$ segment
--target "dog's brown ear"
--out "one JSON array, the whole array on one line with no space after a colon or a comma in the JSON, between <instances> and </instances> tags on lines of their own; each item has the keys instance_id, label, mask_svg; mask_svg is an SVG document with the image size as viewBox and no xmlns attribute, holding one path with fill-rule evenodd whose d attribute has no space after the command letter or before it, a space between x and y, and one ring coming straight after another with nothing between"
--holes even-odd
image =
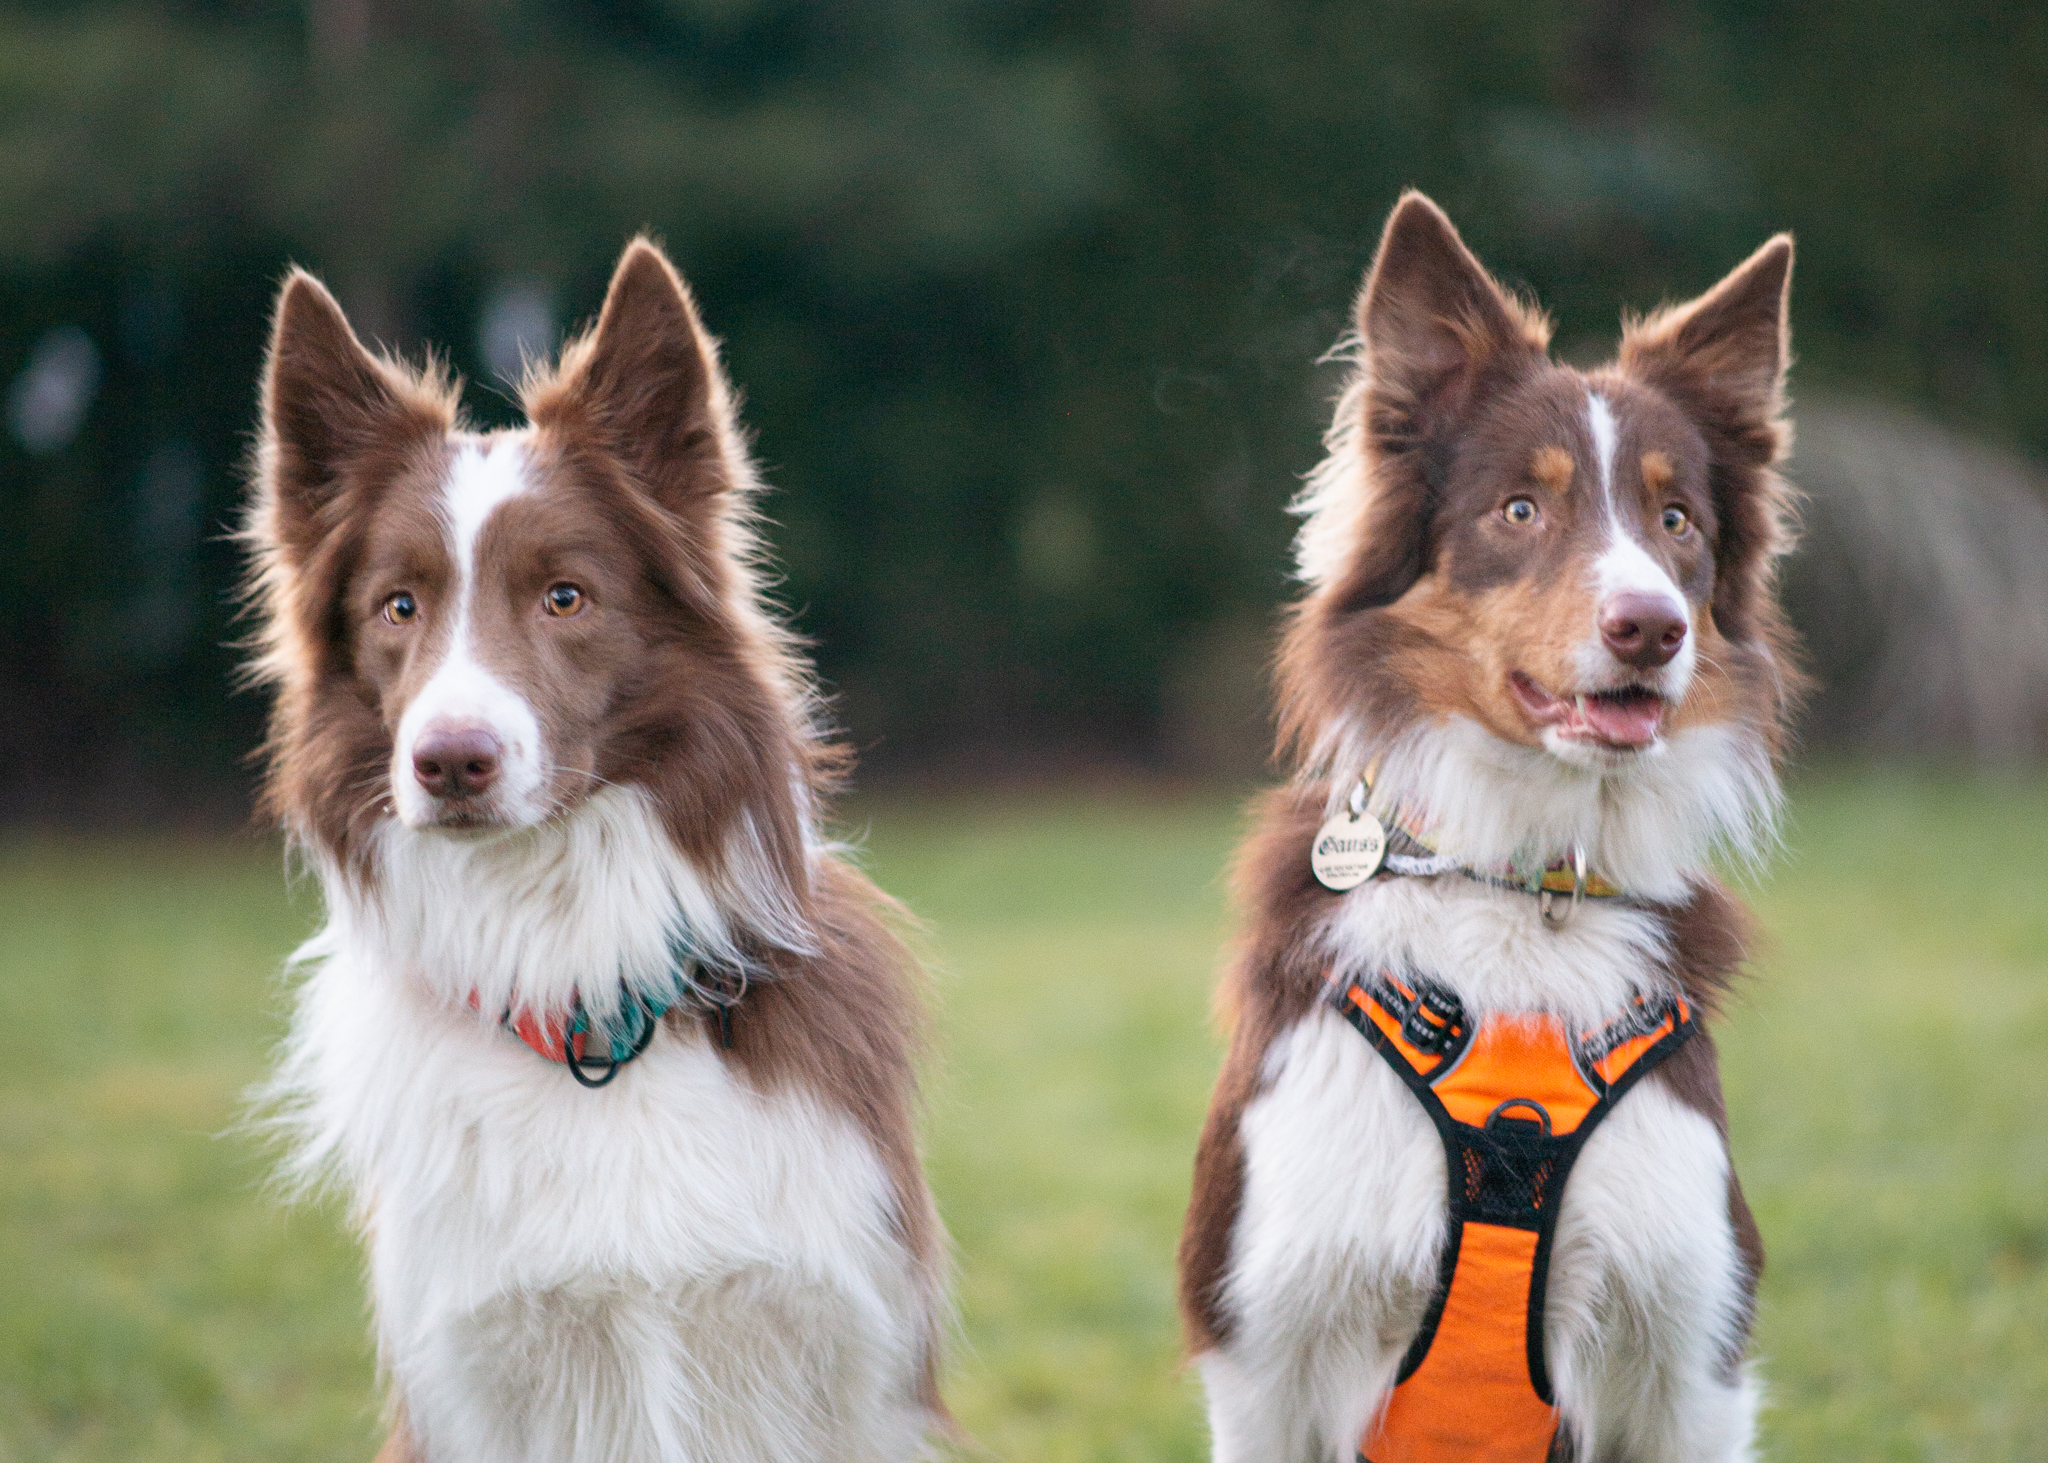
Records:
<instances>
[{"instance_id":1,"label":"dog's brown ear","mask_svg":"<svg viewBox=\"0 0 2048 1463\"><path fill-rule=\"evenodd\" d=\"M1665 308L1643 320L1626 324L1619 362L1624 370L1673 397L1705 431L1719 462L1761 466L1775 461L1788 446L1781 422L1784 406L1784 379L1789 363L1789 294L1794 251L1791 235L1779 233L1710 290L1691 302Z\"/></svg>"},{"instance_id":2,"label":"dog's brown ear","mask_svg":"<svg viewBox=\"0 0 2048 1463\"><path fill-rule=\"evenodd\" d=\"M1784 380L1789 361L1789 291L1794 249L1790 235L1778 234L1703 296L1626 325L1619 363L1623 370L1670 397L1700 428L1710 453L1717 517L1713 616L1729 640L1766 646L1783 635L1772 591L1775 561L1791 547L1793 511L1790 491L1772 466L1789 450L1790 430L1784 420Z\"/></svg>"},{"instance_id":3,"label":"dog's brown ear","mask_svg":"<svg viewBox=\"0 0 2048 1463\"><path fill-rule=\"evenodd\" d=\"M310 274L294 268L279 291L262 384L262 461L275 512L273 529L289 548L319 536L333 514L329 511L351 481L351 467L369 453L399 450L452 426L452 404L441 381L424 381L364 349L332 294Z\"/></svg>"},{"instance_id":4,"label":"dog's brown ear","mask_svg":"<svg viewBox=\"0 0 2048 1463\"><path fill-rule=\"evenodd\" d=\"M1443 431L1467 402L1476 383L1491 370L1539 360L1548 342L1547 322L1500 286L1465 246L1448 217L1426 195L1411 191L1402 198L1390 217L1357 305L1357 329L1372 377L1372 425L1376 446L1395 451L1406 450Z\"/></svg>"},{"instance_id":5,"label":"dog's brown ear","mask_svg":"<svg viewBox=\"0 0 2048 1463\"><path fill-rule=\"evenodd\" d=\"M615 269L598 322L585 336L565 348L556 374L530 391L527 410L536 425L562 424L572 415L661 507L683 517L732 486L725 439L732 430L730 394L718 363L715 345L703 328L685 283L658 246L642 237L628 245Z\"/></svg>"},{"instance_id":6,"label":"dog's brown ear","mask_svg":"<svg viewBox=\"0 0 2048 1463\"><path fill-rule=\"evenodd\" d=\"M1337 595L1340 609L1372 608L1398 599L1421 573L1435 464L1430 448L1447 439L1482 385L1542 362L1548 343L1548 322L1496 283L1464 244L1442 209L1418 191L1404 194L1390 217L1359 299L1356 326L1367 382L1360 430L1367 470L1359 549Z\"/></svg>"}]
</instances>

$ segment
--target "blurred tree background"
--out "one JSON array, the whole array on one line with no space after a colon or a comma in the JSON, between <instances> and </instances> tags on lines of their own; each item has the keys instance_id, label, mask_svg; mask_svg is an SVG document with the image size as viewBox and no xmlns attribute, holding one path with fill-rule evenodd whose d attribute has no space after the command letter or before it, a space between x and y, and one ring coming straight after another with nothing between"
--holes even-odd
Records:
<instances>
[{"instance_id":1,"label":"blurred tree background","mask_svg":"<svg viewBox=\"0 0 2048 1463\"><path fill-rule=\"evenodd\" d=\"M642 226L665 238L725 341L770 480L782 587L871 766L896 773L1100 762L1200 770L1239 764L1261 721L1258 651L1286 584L1287 500L1316 455L1329 391L1314 362L1337 338L1384 212L1407 183L1433 192L1486 260L1554 309L1567 356L1605 350L1616 310L1702 289L1776 228L1801 235L1795 315L1801 395L1852 403L1826 422L1878 421L1817 474L1819 551L1793 590L1833 680L1895 701L1918 665L1975 664L1939 634L1902 663L1869 623L1958 593L1955 635L2024 635L2048 687L2048 513L2026 453L2048 448L2048 16L2032 4L1721 0L589 0L221 0L151 6L55 0L0 9L0 535L12 588L0 601L0 696L10 712L0 818L140 816L238 806L262 707L231 692L233 522L268 300L287 260L326 276L366 335L412 353L436 343L466 375L478 420L508 419L507 377L593 311L620 243ZM2010 702L1996 735L1939 714L1891 723L1902 745L2004 754L2038 751L2045 718L2009 654L1979 656ZM1883 719L1844 699L1821 704L1815 738L1852 741ZM1915 531L1971 539L1978 559L1874 550ZM1962 505L1928 529L1929 499Z\"/></svg>"}]
</instances>

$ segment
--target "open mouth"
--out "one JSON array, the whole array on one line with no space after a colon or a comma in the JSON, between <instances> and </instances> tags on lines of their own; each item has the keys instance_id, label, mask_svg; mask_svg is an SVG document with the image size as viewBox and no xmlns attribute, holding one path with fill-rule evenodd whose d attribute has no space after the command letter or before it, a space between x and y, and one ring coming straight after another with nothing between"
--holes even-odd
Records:
<instances>
[{"instance_id":1,"label":"open mouth","mask_svg":"<svg viewBox=\"0 0 2048 1463\"><path fill-rule=\"evenodd\" d=\"M1552 695L1519 670L1510 675L1510 686L1525 711L1536 723L1553 729L1562 737L1617 749L1638 749L1651 743L1659 733L1665 707L1664 698L1646 686L1632 685L1563 697Z\"/></svg>"}]
</instances>

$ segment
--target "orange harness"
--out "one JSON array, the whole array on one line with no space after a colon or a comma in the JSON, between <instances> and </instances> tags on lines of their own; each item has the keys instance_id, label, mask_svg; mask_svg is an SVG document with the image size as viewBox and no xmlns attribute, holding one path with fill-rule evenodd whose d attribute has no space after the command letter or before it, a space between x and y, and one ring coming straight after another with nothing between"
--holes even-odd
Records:
<instances>
[{"instance_id":1,"label":"orange harness","mask_svg":"<svg viewBox=\"0 0 2048 1463\"><path fill-rule=\"evenodd\" d=\"M1437 1127L1447 1155L1450 1221L1435 1296L1402 1363L1390 1401L1360 1442L1362 1463L1546 1463L1557 1431L1557 1410L1544 1356L1543 1321L1547 1271L1564 1186L1587 1137L1634 1083L1678 1049L1697 1029L1683 999L1637 1000L1622 1015L1595 1031L1572 1037L1554 1016L1468 1022L1455 996L1426 982L1384 975L1333 989L1337 1005L1411 1089Z\"/></svg>"}]
</instances>

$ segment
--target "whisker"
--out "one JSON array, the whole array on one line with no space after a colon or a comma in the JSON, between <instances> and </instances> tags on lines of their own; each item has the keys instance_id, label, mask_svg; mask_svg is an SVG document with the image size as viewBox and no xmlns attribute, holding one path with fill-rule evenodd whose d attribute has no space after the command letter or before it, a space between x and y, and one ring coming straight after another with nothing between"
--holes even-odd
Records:
<instances>
[{"instance_id":1,"label":"whisker","mask_svg":"<svg viewBox=\"0 0 2048 1463\"><path fill-rule=\"evenodd\" d=\"M579 776L598 786L617 787L622 785L605 778L592 771L553 764L543 763L541 768L544 772Z\"/></svg>"},{"instance_id":2,"label":"whisker","mask_svg":"<svg viewBox=\"0 0 2048 1463\"><path fill-rule=\"evenodd\" d=\"M1718 671L1726 672L1728 668L1724 663L1712 655L1704 651L1699 651L1696 656L1696 663Z\"/></svg>"}]
</instances>

